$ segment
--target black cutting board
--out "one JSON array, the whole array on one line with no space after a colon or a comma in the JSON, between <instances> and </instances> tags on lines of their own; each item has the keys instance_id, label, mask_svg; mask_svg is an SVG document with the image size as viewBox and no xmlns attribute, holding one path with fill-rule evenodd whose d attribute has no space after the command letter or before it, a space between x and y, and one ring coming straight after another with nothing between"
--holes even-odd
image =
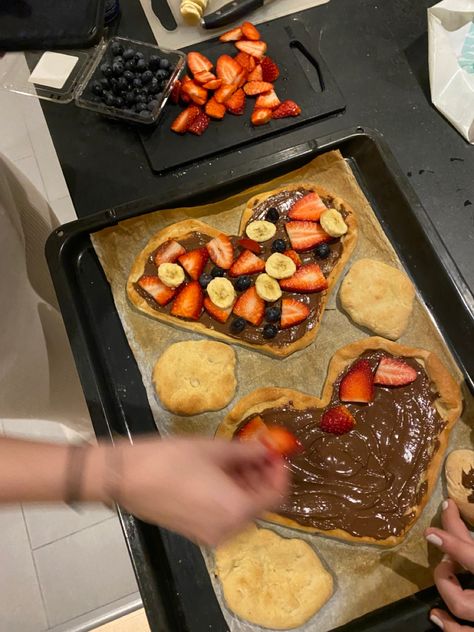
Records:
<instances>
[{"instance_id":1,"label":"black cutting board","mask_svg":"<svg viewBox=\"0 0 474 632\"><path fill-rule=\"evenodd\" d=\"M243 116L226 115L223 121L212 121L204 134L199 137L191 134L179 135L170 130L170 125L184 107L168 102L160 119L153 129L139 132L153 172L162 172L192 163L286 131L295 127L335 113L344 109L345 105L342 95L338 88L317 48L317 43L311 40L302 23L293 18L288 20L259 25L262 38L268 45L268 55L275 60L280 69L280 76L275 82L275 89L281 101L292 98L300 105L302 112L299 117L275 120L261 127L252 127L250 120L256 97L248 97ZM197 50L205 55L215 64L221 54L235 55L238 51L233 44L220 42L214 39L189 48L184 51Z\"/></svg>"}]
</instances>

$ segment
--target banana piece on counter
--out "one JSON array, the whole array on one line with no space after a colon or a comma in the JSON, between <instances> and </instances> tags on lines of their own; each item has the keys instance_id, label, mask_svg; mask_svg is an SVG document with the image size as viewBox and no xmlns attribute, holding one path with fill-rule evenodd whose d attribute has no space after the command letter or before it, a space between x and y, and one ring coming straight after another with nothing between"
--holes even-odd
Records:
<instances>
[{"instance_id":1,"label":"banana piece on counter","mask_svg":"<svg viewBox=\"0 0 474 632\"><path fill-rule=\"evenodd\" d=\"M320 223L323 230L331 236L336 238L342 236L348 231L348 227L343 218L341 214L335 209L328 209L321 214L320 219Z\"/></svg>"},{"instance_id":2,"label":"banana piece on counter","mask_svg":"<svg viewBox=\"0 0 474 632\"><path fill-rule=\"evenodd\" d=\"M218 307L222 309L227 309L231 307L235 301L236 295L233 285L227 278L217 277L210 281L207 287L207 292L212 302Z\"/></svg>"},{"instance_id":3,"label":"banana piece on counter","mask_svg":"<svg viewBox=\"0 0 474 632\"><path fill-rule=\"evenodd\" d=\"M184 282L185 278L185 274L183 269L180 265L173 263L161 263L158 268L158 276L162 283L168 287L172 288L176 288Z\"/></svg>"},{"instance_id":4,"label":"banana piece on counter","mask_svg":"<svg viewBox=\"0 0 474 632\"><path fill-rule=\"evenodd\" d=\"M273 278L266 273L262 273L257 277L255 285L256 291L259 297L268 302L273 302L277 300L282 296L282 292L278 282Z\"/></svg>"},{"instance_id":5,"label":"banana piece on counter","mask_svg":"<svg viewBox=\"0 0 474 632\"><path fill-rule=\"evenodd\" d=\"M180 12L185 21L191 24L196 24L200 21L207 6L207 0L182 0L180 8Z\"/></svg>"},{"instance_id":6,"label":"banana piece on counter","mask_svg":"<svg viewBox=\"0 0 474 632\"><path fill-rule=\"evenodd\" d=\"M258 220L248 224L245 231L248 237L253 240L258 242L262 242L266 241L270 239L275 235L276 231L276 227L273 223L263 220Z\"/></svg>"},{"instance_id":7,"label":"banana piece on counter","mask_svg":"<svg viewBox=\"0 0 474 632\"><path fill-rule=\"evenodd\" d=\"M291 277L296 271L296 265L290 257L280 253L273 253L267 260L265 266L266 273L275 279L283 279Z\"/></svg>"}]
</instances>

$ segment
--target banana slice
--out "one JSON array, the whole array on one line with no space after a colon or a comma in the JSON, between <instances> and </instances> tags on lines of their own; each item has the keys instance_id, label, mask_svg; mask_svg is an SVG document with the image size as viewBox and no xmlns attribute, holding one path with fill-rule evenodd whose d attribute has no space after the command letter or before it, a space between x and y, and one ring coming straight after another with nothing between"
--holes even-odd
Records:
<instances>
[{"instance_id":1,"label":"banana slice","mask_svg":"<svg viewBox=\"0 0 474 632\"><path fill-rule=\"evenodd\" d=\"M203 11L200 6L188 1L182 3L180 8L180 12L185 21L191 24L196 24L202 19Z\"/></svg>"},{"instance_id":2,"label":"banana slice","mask_svg":"<svg viewBox=\"0 0 474 632\"><path fill-rule=\"evenodd\" d=\"M263 220L258 220L248 224L246 228L246 232L247 236L255 241L259 242L263 242L269 240L275 235L276 231L276 227L273 223Z\"/></svg>"},{"instance_id":3,"label":"banana slice","mask_svg":"<svg viewBox=\"0 0 474 632\"><path fill-rule=\"evenodd\" d=\"M339 237L343 235L348 231L348 227L344 220L342 216L337 210L332 208L325 211L321 214L320 219L320 223L325 232L327 232L330 236L335 237Z\"/></svg>"},{"instance_id":4,"label":"banana slice","mask_svg":"<svg viewBox=\"0 0 474 632\"><path fill-rule=\"evenodd\" d=\"M222 309L227 309L233 305L236 295L233 285L227 278L217 277L210 281L207 287L207 291L210 299L216 306Z\"/></svg>"},{"instance_id":5,"label":"banana slice","mask_svg":"<svg viewBox=\"0 0 474 632\"><path fill-rule=\"evenodd\" d=\"M273 302L277 300L282 296L282 292L279 283L273 278L264 272L257 277L255 285L256 291L260 298L268 302Z\"/></svg>"},{"instance_id":6,"label":"banana slice","mask_svg":"<svg viewBox=\"0 0 474 632\"><path fill-rule=\"evenodd\" d=\"M268 275L269 275L275 279L283 279L291 277L296 271L296 265L291 258L280 253L274 253L266 260L265 269Z\"/></svg>"},{"instance_id":7,"label":"banana slice","mask_svg":"<svg viewBox=\"0 0 474 632\"><path fill-rule=\"evenodd\" d=\"M183 269L180 265L173 263L161 263L158 268L158 276L162 283L171 288L176 288L184 282L185 278L185 274Z\"/></svg>"}]
</instances>

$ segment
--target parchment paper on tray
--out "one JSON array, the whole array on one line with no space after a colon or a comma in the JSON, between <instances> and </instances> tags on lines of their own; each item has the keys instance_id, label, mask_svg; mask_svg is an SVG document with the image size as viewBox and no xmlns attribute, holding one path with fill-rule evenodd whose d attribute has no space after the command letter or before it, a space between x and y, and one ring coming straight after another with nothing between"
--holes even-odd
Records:
<instances>
[{"instance_id":1,"label":"parchment paper on tray","mask_svg":"<svg viewBox=\"0 0 474 632\"><path fill-rule=\"evenodd\" d=\"M178 417L163 409L155 396L151 378L154 363L168 345L177 341L200 338L195 334L165 325L137 311L128 303L125 287L132 261L145 245L153 233L174 222L190 217L198 218L228 233L236 234L245 202L253 195L286 184L310 180L348 201L357 215L359 233L358 244L349 264L362 257L371 257L399 267L400 263L347 163L338 151L332 151L317 158L302 168L247 190L223 201L203 206L159 211L127 220L92 235L93 244L111 286L115 303L131 348L139 366L157 427L162 435L190 433L213 435L221 419L237 400L256 388L264 386L277 386L298 389L319 396L323 385L329 360L338 348L369 334L353 325L338 306L336 287L327 306L319 334L312 345L284 359L276 359L236 345L238 387L235 399L227 409L190 418ZM299 629L324 632L380 607L433 584L432 569L441 556L427 548L422 532L434 519L443 496L441 478L431 499L421 516L402 544L395 548L382 550L375 547L352 545L275 526L270 527L286 537L300 537L314 546L335 577L336 591L333 597L313 619ZM417 296L409 330L400 340L403 344L430 349L438 354L455 376L462 378L421 299ZM451 435L450 449L470 446L468 418L472 419L472 400L464 388L465 411ZM231 632L257 630L255 626L239 620L224 607L220 586L212 579ZM203 551L212 578L212 555Z\"/></svg>"}]
</instances>

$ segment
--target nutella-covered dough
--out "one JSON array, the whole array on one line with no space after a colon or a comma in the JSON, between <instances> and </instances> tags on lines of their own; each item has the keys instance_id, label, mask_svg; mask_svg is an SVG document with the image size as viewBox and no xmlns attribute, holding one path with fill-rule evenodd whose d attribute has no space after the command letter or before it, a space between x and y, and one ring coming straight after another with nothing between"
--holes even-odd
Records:
<instances>
[{"instance_id":1,"label":"nutella-covered dough","mask_svg":"<svg viewBox=\"0 0 474 632\"><path fill-rule=\"evenodd\" d=\"M459 449L451 452L448 456L445 463L445 471L447 483L448 496L456 503L463 518L472 526L474 526L474 450L464 449Z\"/></svg>"}]
</instances>

